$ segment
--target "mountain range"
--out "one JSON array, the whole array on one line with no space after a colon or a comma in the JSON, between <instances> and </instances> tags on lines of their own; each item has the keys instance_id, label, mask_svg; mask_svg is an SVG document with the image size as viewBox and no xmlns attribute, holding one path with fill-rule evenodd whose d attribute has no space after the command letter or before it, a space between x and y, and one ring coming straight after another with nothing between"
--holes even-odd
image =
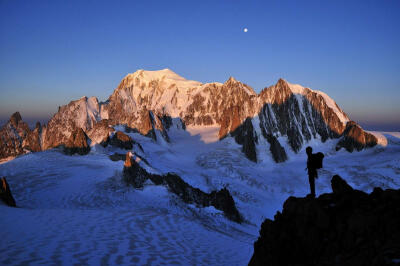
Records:
<instances>
[{"instance_id":1,"label":"mountain range","mask_svg":"<svg viewBox=\"0 0 400 266\"><path fill-rule=\"evenodd\" d=\"M311 265L317 251L322 261L346 262L358 246L356 257L368 262L377 254L384 260L397 260L396 229L399 211L394 209L400 185L398 160L400 151L399 132L367 132L350 119L330 97L321 92L290 83L282 79L258 93L248 86L232 78L223 83L202 83L185 79L169 70L153 71L140 70L126 76L104 103L93 97L83 97L60 107L48 123L30 128L17 111L0 130L0 177L6 177L8 190L19 208L9 208L0 202L1 224L4 234L0 247L0 265L36 263L47 264L117 264L247 265L249 261L256 265L279 258ZM304 150L308 146L326 155L315 184L317 198L304 197L310 191L306 167L307 156ZM297 253L289 259L282 233L288 235ZM376 225L388 230L375 230ZM383 216L382 221L371 218ZM343 190L353 192L341 195Z\"/></svg>"},{"instance_id":2,"label":"mountain range","mask_svg":"<svg viewBox=\"0 0 400 266\"><path fill-rule=\"evenodd\" d=\"M311 140L324 142L330 139L337 139L336 150L343 148L350 152L374 146L378 143L377 138L364 130L347 116L345 112L325 93L279 79L275 85L265 88L258 94L249 86L231 77L224 83L204 83L188 80L167 69L156 71L139 70L124 77L118 86L105 102L99 102L96 97L83 97L60 107L46 125L37 124L33 130L23 121L21 115L17 112L13 114L8 122L0 129L0 159L12 157L29 152L42 151L67 144L81 130L90 146L106 142L113 133L115 125L124 125L126 129L136 131L157 141L169 141L169 127L177 127L181 129L212 127L218 128L213 142L228 137L234 138L236 142L242 146L242 151L250 161L257 162L259 150L268 150L273 160L278 163L288 160L288 149L296 153Z\"/></svg>"}]
</instances>

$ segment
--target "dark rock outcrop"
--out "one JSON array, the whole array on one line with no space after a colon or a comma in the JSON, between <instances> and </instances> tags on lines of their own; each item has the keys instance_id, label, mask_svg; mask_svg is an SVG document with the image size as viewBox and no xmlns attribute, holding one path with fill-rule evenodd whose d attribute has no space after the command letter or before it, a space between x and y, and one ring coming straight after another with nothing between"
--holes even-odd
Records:
<instances>
[{"instance_id":1,"label":"dark rock outcrop","mask_svg":"<svg viewBox=\"0 0 400 266\"><path fill-rule=\"evenodd\" d=\"M287 155L284 149L281 145L276 137L270 134L267 134L266 137L267 140L270 144L270 151L275 162L279 163L287 160Z\"/></svg>"},{"instance_id":2,"label":"dark rock outcrop","mask_svg":"<svg viewBox=\"0 0 400 266\"><path fill-rule=\"evenodd\" d=\"M90 151L90 147L88 144L88 138L84 131L83 132L82 128L76 128L72 133L70 137L64 147L64 151L66 155L71 155L76 153L80 155L85 155L89 153Z\"/></svg>"},{"instance_id":3,"label":"dark rock outcrop","mask_svg":"<svg viewBox=\"0 0 400 266\"><path fill-rule=\"evenodd\" d=\"M278 212L274 217L274 221L267 219L262 224L259 238L254 244L254 252L249 265L339 265L372 265L376 266L387 265L397 265L400 257L400 190L389 189L384 191L378 187L370 194L352 189L343 179L336 175L332 179L333 193L321 195L317 200L310 197L304 198L289 197L284 204L282 213Z\"/></svg>"},{"instance_id":4,"label":"dark rock outcrop","mask_svg":"<svg viewBox=\"0 0 400 266\"><path fill-rule=\"evenodd\" d=\"M9 206L14 207L16 207L16 203L15 200L12 195L8 182L7 182L5 177L1 177L3 178L0 178L0 198L3 202Z\"/></svg>"},{"instance_id":5,"label":"dark rock outcrop","mask_svg":"<svg viewBox=\"0 0 400 266\"><path fill-rule=\"evenodd\" d=\"M213 191L209 194L206 194L206 199L207 197L208 201L205 206L208 204L215 207L215 208L223 211L226 217L233 221L240 223L243 220L241 216L236 207L234 200L229 191L227 188L223 188L218 191Z\"/></svg>"},{"instance_id":6,"label":"dark rock outcrop","mask_svg":"<svg viewBox=\"0 0 400 266\"><path fill-rule=\"evenodd\" d=\"M133 148L133 144L134 142L131 137L120 131L117 131L113 136L110 141L110 145L115 146L120 148L129 150Z\"/></svg>"},{"instance_id":7,"label":"dark rock outcrop","mask_svg":"<svg viewBox=\"0 0 400 266\"><path fill-rule=\"evenodd\" d=\"M135 188L143 188L144 183L149 179L153 181L154 183L158 185L160 183L156 181L158 180L157 175L154 175L148 172L142 167L139 164L140 158L135 156L130 152L128 152L125 157L125 159L123 171L123 177L125 182L132 185Z\"/></svg>"},{"instance_id":8,"label":"dark rock outcrop","mask_svg":"<svg viewBox=\"0 0 400 266\"><path fill-rule=\"evenodd\" d=\"M126 156L125 154L115 153L110 155L109 156L110 160L115 161L124 161Z\"/></svg>"},{"instance_id":9,"label":"dark rock outcrop","mask_svg":"<svg viewBox=\"0 0 400 266\"><path fill-rule=\"evenodd\" d=\"M242 222L242 218L237 209L234 201L229 191L225 188L218 191L213 191L210 193L206 193L197 188L193 187L187 183L180 177L173 173L168 173L164 175L153 174L148 172L147 170L140 165L142 160L141 158L129 152L126 155L126 159L124 165L123 174L125 182L126 182L136 188L142 188L144 184L147 180L151 180L154 184L167 186L170 191L175 194L186 203L192 203L204 207L213 206L217 209L223 211L225 216L229 219L238 223Z\"/></svg>"},{"instance_id":10,"label":"dark rock outcrop","mask_svg":"<svg viewBox=\"0 0 400 266\"><path fill-rule=\"evenodd\" d=\"M354 121L351 121L347 123L341 139L339 141L336 147L336 150L340 150L341 148L345 148L348 152L352 152L355 150L359 151L368 147L372 147L376 145L378 141L376 137L370 133L366 132Z\"/></svg>"},{"instance_id":11,"label":"dark rock outcrop","mask_svg":"<svg viewBox=\"0 0 400 266\"><path fill-rule=\"evenodd\" d=\"M242 145L242 151L246 156L249 160L256 162L257 162L257 156L256 149L257 137L254 131L254 128L252 122L250 118L246 118L246 120L231 133L231 136L233 136L238 144Z\"/></svg>"}]
</instances>

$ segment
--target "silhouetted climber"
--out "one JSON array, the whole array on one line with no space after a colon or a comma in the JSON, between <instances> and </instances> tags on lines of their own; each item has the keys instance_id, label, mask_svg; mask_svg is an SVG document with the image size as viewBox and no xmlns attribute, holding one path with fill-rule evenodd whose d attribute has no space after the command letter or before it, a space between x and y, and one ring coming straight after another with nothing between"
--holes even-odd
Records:
<instances>
[{"instance_id":1,"label":"silhouetted climber","mask_svg":"<svg viewBox=\"0 0 400 266\"><path fill-rule=\"evenodd\" d=\"M312 149L309 145L306 149L307 157L308 155L307 163L307 167L309 179L310 188L312 197L315 197L315 179L318 178L318 174L317 169L323 168L322 167L322 162L324 157L323 153L319 152L315 154L312 153Z\"/></svg>"},{"instance_id":2,"label":"silhouetted climber","mask_svg":"<svg viewBox=\"0 0 400 266\"><path fill-rule=\"evenodd\" d=\"M1 178L0 179L0 199L9 206L16 207L16 203L12 195L8 184L5 178L5 177Z\"/></svg>"}]
</instances>

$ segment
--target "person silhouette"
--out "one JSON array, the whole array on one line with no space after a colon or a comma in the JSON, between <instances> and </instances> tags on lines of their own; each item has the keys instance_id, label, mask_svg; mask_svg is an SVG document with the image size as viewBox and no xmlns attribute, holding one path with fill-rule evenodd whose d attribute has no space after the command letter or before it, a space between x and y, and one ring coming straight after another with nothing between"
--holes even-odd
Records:
<instances>
[{"instance_id":1,"label":"person silhouette","mask_svg":"<svg viewBox=\"0 0 400 266\"><path fill-rule=\"evenodd\" d=\"M317 165L316 167L317 162L314 161L316 160L315 155L314 157L312 153L312 149L309 145L306 149L307 157L308 155L307 163L307 167L309 180L310 188L311 193L310 194L314 199L315 197L315 179L318 178Z\"/></svg>"}]
</instances>

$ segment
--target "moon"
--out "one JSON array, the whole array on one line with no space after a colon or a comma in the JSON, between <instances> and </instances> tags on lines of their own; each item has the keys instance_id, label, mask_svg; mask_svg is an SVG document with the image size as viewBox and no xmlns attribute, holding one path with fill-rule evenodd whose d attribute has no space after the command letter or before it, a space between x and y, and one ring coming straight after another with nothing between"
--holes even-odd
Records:
<instances>
[{"instance_id":1,"label":"moon","mask_svg":"<svg viewBox=\"0 0 400 266\"><path fill-rule=\"evenodd\" d=\"M243 30L245 33L249 31L248 30L247 28L243 28L245 29Z\"/></svg>"}]
</instances>

